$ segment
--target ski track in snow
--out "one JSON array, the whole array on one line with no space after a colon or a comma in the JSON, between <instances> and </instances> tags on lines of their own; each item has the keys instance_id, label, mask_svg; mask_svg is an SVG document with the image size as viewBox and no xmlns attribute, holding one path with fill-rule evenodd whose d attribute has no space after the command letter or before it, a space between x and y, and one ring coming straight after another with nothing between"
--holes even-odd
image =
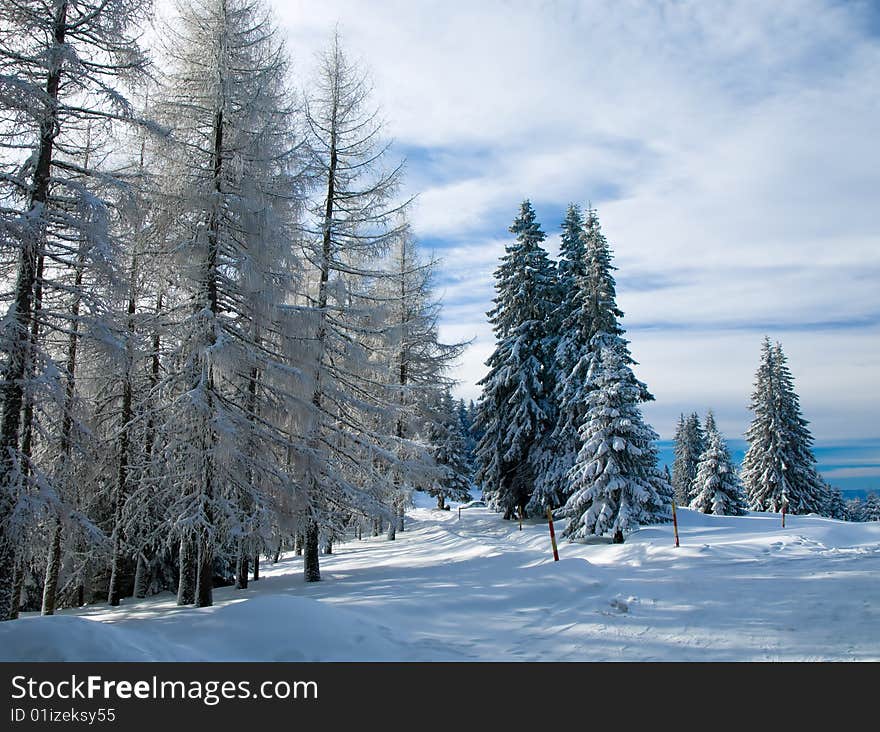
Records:
<instances>
[{"instance_id":1,"label":"ski track in snow","mask_svg":"<svg viewBox=\"0 0 880 732\"><path fill-rule=\"evenodd\" d=\"M419 506L408 514L407 529L392 542L380 537L334 545L334 554L321 557L323 582L304 584L300 557L288 554L276 565L263 564L261 579L245 591L219 587L213 608L178 608L171 592L141 601L126 599L120 608L96 606L0 624L0 660L220 660L359 661L374 660L735 661L880 660L880 523L853 524L815 517L789 516L784 530L777 515L753 513L746 517L716 517L680 510L681 548L673 548L672 526L647 527L631 535L624 545L560 543L560 562L553 563L546 522L526 521L522 530L484 508L442 511Z\"/></svg>"}]
</instances>

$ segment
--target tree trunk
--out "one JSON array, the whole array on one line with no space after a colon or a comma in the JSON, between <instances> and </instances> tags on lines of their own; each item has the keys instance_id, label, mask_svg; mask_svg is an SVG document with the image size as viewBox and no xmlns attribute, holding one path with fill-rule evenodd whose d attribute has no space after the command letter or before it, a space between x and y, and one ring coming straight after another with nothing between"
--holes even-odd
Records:
<instances>
[{"instance_id":1,"label":"tree trunk","mask_svg":"<svg viewBox=\"0 0 880 732\"><path fill-rule=\"evenodd\" d=\"M41 615L48 616L53 615L56 609L57 591L61 559L61 548L62 526L60 518L56 518L48 557L46 573L44 582Z\"/></svg>"},{"instance_id":2,"label":"tree trunk","mask_svg":"<svg viewBox=\"0 0 880 732\"><path fill-rule=\"evenodd\" d=\"M21 413L23 404L24 384L28 361L33 313L33 299L38 260L44 248L45 229L41 222L38 233L25 239L19 258L13 300L7 314L12 316L14 323L4 377L0 386L0 412L3 416L0 425L0 528L0 609L0 621L8 617L6 609L11 607L14 588L13 578L16 560L15 543L6 526L15 508L14 496L18 493L12 481L17 474ZM62 67L59 59L50 67L46 85L46 99L49 112L41 122L39 145L28 208L31 215L36 214L42 223L42 209L47 205L55 138L59 130L57 109ZM53 43L54 49L61 49L65 43L68 2L58 4L55 18Z\"/></svg>"},{"instance_id":3,"label":"tree trunk","mask_svg":"<svg viewBox=\"0 0 880 732\"><path fill-rule=\"evenodd\" d=\"M248 553L245 540L241 539L239 542L239 546L237 562L237 573L235 589L247 589L248 585Z\"/></svg>"},{"instance_id":4,"label":"tree trunk","mask_svg":"<svg viewBox=\"0 0 880 732\"><path fill-rule=\"evenodd\" d=\"M324 552L325 555L331 555L332 553L332 541L328 539L325 543Z\"/></svg>"},{"instance_id":5,"label":"tree trunk","mask_svg":"<svg viewBox=\"0 0 880 732\"><path fill-rule=\"evenodd\" d=\"M313 582L320 581L319 548L319 532L317 523L310 517L304 538L304 578L306 582Z\"/></svg>"},{"instance_id":6,"label":"tree trunk","mask_svg":"<svg viewBox=\"0 0 880 732\"><path fill-rule=\"evenodd\" d=\"M296 556L303 556L304 535L301 533L297 533L295 537L295 547L294 552Z\"/></svg>"},{"instance_id":7,"label":"tree trunk","mask_svg":"<svg viewBox=\"0 0 880 732\"><path fill-rule=\"evenodd\" d=\"M279 539L273 559L273 564L277 564L280 560L280 558L282 551L282 541L283 540Z\"/></svg>"},{"instance_id":8,"label":"tree trunk","mask_svg":"<svg viewBox=\"0 0 880 732\"><path fill-rule=\"evenodd\" d=\"M616 544L624 543L624 535L622 530L618 529L614 531L612 542Z\"/></svg>"},{"instance_id":9,"label":"tree trunk","mask_svg":"<svg viewBox=\"0 0 880 732\"><path fill-rule=\"evenodd\" d=\"M25 566L23 561L20 559L16 562L15 575L13 582L13 587L12 602L9 611L8 618L13 620L19 617L21 601L21 596L24 582Z\"/></svg>"},{"instance_id":10,"label":"tree trunk","mask_svg":"<svg viewBox=\"0 0 880 732\"><path fill-rule=\"evenodd\" d=\"M387 539L390 540L396 540L397 526L397 519L393 514L388 524Z\"/></svg>"},{"instance_id":11,"label":"tree trunk","mask_svg":"<svg viewBox=\"0 0 880 732\"><path fill-rule=\"evenodd\" d=\"M143 553L139 552L137 558L137 562L134 583L134 597L140 599L145 598L147 594L149 581L149 565Z\"/></svg>"},{"instance_id":12,"label":"tree trunk","mask_svg":"<svg viewBox=\"0 0 880 732\"><path fill-rule=\"evenodd\" d=\"M372 536L377 537L380 535L382 528L382 523L380 518L374 518L373 523Z\"/></svg>"},{"instance_id":13,"label":"tree trunk","mask_svg":"<svg viewBox=\"0 0 880 732\"><path fill-rule=\"evenodd\" d=\"M129 423L132 417L132 388L130 376L125 379L122 410L122 417L123 425L119 443L120 449L119 463L114 495L114 523L110 581L108 591L108 604L112 606L118 606L120 602L119 575L121 570L122 548L122 513L125 496L125 489L128 475Z\"/></svg>"},{"instance_id":14,"label":"tree trunk","mask_svg":"<svg viewBox=\"0 0 880 732\"><path fill-rule=\"evenodd\" d=\"M121 419L122 423L119 439L119 462L114 497L114 522L110 585L108 591L108 604L117 607L120 601L119 580L122 546L122 511L125 499L125 491L128 480L129 464L129 444L130 440L129 427L132 417L133 386L132 379L133 365L132 344L135 334L136 297L138 270L138 251L134 250L129 271L129 287L127 309L127 330L128 338L126 343L125 372L123 382L123 394ZM140 165L143 172L144 156L144 143L142 143Z\"/></svg>"},{"instance_id":15,"label":"tree trunk","mask_svg":"<svg viewBox=\"0 0 880 732\"><path fill-rule=\"evenodd\" d=\"M255 552L253 559L253 574L252 581L259 581L260 577L260 552Z\"/></svg>"},{"instance_id":16,"label":"tree trunk","mask_svg":"<svg viewBox=\"0 0 880 732\"><path fill-rule=\"evenodd\" d=\"M179 577L177 605L189 605L195 603L196 569L196 561L193 538L186 536L181 538L179 549Z\"/></svg>"},{"instance_id":17,"label":"tree trunk","mask_svg":"<svg viewBox=\"0 0 880 732\"><path fill-rule=\"evenodd\" d=\"M213 549L207 537L202 537L198 543L198 559L197 563L198 569L196 587L196 607L207 607L212 606L213 602L212 592L213 590Z\"/></svg>"}]
</instances>

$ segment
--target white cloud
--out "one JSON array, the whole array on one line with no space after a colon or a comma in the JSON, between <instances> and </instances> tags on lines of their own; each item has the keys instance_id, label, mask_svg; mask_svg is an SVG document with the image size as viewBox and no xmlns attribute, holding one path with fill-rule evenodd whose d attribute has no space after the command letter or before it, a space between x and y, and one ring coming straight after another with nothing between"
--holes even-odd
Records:
<instances>
[{"instance_id":1,"label":"white cloud","mask_svg":"<svg viewBox=\"0 0 880 732\"><path fill-rule=\"evenodd\" d=\"M878 317L880 147L875 141L880 122L880 43L867 34L869 5L816 1L770 3L689 1L646 4L624 0L532 2L277 0L276 4L302 77L338 21L347 47L373 70L377 95L394 138L410 151L410 185L421 193L413 217L421 236L448 242L442 280L446 306L443 337L476 340L457 371L464 395L473 396L493 339L484 318L493 294L491 278L519 201L528 195L543 209L561 212L570 199L595 203L619 264L619 295L642 374L659 399L646 411L665 435L678 411L713 405L732 436L742 432L761 331L783 341L817 437L877 436L874 415L880 410ZM559 221L544 220L544 229L553 233Z\"/></svg>"}]
</instances>

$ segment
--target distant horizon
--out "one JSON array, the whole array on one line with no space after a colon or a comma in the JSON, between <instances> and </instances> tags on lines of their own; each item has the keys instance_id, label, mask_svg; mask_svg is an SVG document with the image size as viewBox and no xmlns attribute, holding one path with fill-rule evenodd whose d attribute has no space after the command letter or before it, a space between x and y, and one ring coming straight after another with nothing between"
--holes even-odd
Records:
<instances>
[{"instance_id":1,"label":"distant horizon","mask_svg":"<svg viewBox=\"0 0 880 732\"><path fill-rule=\"evenodd\" d=\"M871 474L867 475L858 474L866 468L870 470L877 467L875 457L880 448L880 438L861 441L849 441L845 443L831 444L817 442L814 446L814 452L820 474L833 486L838 487L847 499L855 497L863 497L868 493L875 492L880 493L880 480ZM725 439L737 468L741 466L743 456L748 444L745 439ZM673 439L662 439L657 442L661 464L668 465L671 471L673 456Z\"/></svg>"}]
</instances>

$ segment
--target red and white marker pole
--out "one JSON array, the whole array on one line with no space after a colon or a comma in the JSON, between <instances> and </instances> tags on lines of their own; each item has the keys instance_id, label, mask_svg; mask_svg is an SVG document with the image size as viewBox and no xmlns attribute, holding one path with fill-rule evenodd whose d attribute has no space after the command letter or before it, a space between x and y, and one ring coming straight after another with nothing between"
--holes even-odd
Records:
<instances>
[{"instance_id":1,"label":"red and white marker pole","mask_svg":"<svg viewBox=\"0 0 880 732\"><path fill-rule=\"evenodd\" d=\"M676 505L674 499L672 502L672 513L674 529L675 547L679 547L679 537L677 520Z\"/></svg>"},{"instance_id":2,"label":"red and white marker pole","mask_svg":"<svg viewBox=\"0 0 880 732\"><path fill-rule=\"evenodd\" d=\"M553 552L554 557L554 561L559 561L558 551L555 533L552 516L552 511L548 506L547 511L547 515L549 523L549 528Z\"/></svg>"}]
</instances>

